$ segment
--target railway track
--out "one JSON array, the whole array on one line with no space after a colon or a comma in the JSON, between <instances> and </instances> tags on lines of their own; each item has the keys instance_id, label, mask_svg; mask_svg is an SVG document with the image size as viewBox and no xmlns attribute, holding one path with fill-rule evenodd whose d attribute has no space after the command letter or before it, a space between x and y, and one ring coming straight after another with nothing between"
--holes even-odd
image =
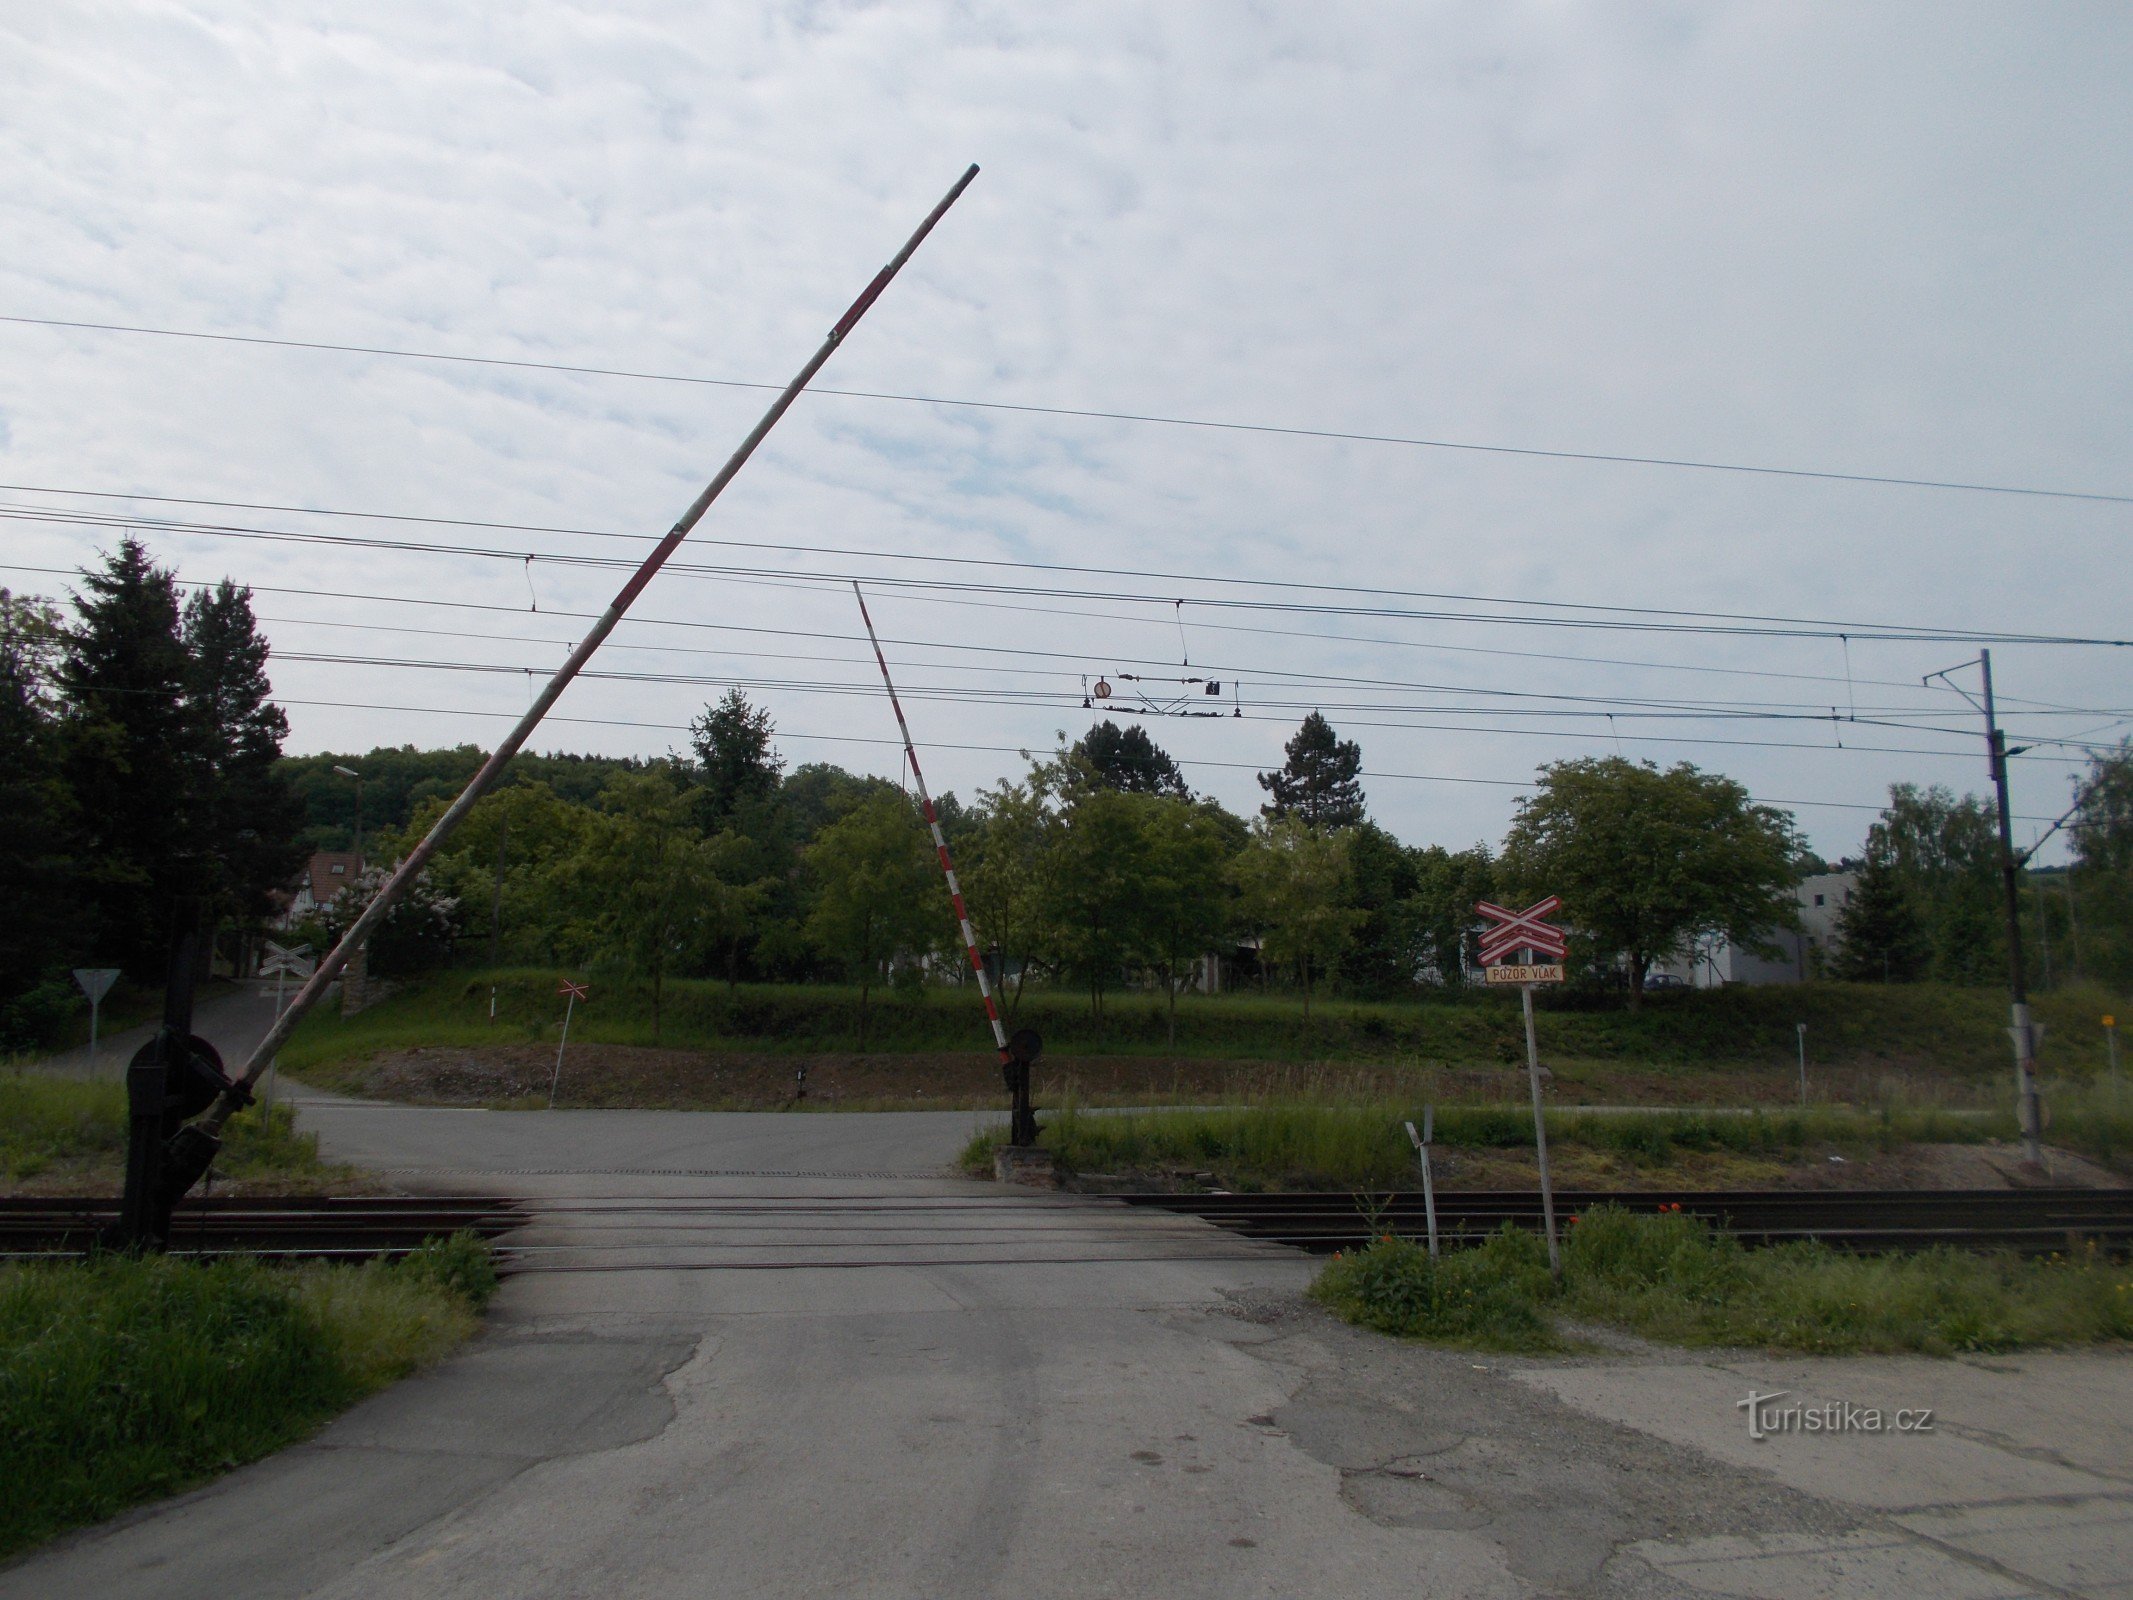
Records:
<instances>
[{"instance_id":1,"label":"railway track","mask_svg":"<svg viewBox=\"0 0 2133 1600\"><path fill-rule=\"evenodd\" d=\"M188 1256L252 1255L279 1260L401 1258L431 1238L468 1230L494 1240L535 1219L562 1221L582 1238L502 1248L506 1269L553 1270L565 1258L579 1271L609 1255L704 1268L885 1264L887 1257L864 1241L959 1252L986 1246L985 1257L1037 1260L1094 1245L1078 1235L993 1230L992 1219L941 1215L938 1199L913 1216L873 1199L862 1212L824 1211L814 1198L692 1197L587 1199L529 1207L490 1196L195 1200L179 1208L170 1253ZM1559 1219L1606 1202L1645 1212L1678 1207L1754 1246L1809 1240L1856 1251L1920 1250L1938 1245L2039 1254L2091 1248L2133 1255L2133 1190L2036 1189L2008 1191L1564 1191L1556 1195ZM1420 1239L1427 1229L1419 1192L1390 1193L1136 1194L1080 1197L1093 1213L1116 1207L1203 1219L1242 1239L1319 1253L1355 1247L1384 1232ZM104 1245L119 1215L116 1199L0 1198L0 1259L76 1259ZM1475 1243L1507 1222L1534 1230L1542 1225L1539 1196L1528 1191L1451 1191L1437 1196L1439 1236L1450 1246ZM1146 1243L1099 1226L1106 1252ZM809 1239L825 1229L840 1255L830 1262ZM961 1237L981 1221L984 1233Z\"/></svg>"},{"instance_id":2,"label":"railway track","mask_svg":"<svg viewBox=\"0 0 2133 1600\"><path fill-rule=\"evenodd\" d=\"M1677 1207L1753 1246L1810 1240L1857 1252L1919 1250L1939 1245L2041 1254L2093 1247L2115 1254L2133 1253L2133 1190L2030 1189L2002 1191L1559 1191L1555 1197L1559 1222L1593 1206L1610 1203L1644 1213ZM1126 1204L1194 1215L1246 1237L1321 1253L1358 1246L1384 1232L1420 1239L1427 1233L1423 1196L1418 1191L1390 1193L1135 1194L1115 1196ZM1537 1230L1543 1224L1540 1197L1536 1192L1451 1191L1435 1197L1440 1238L1454 1245L1473 1243L1506 1223Z\"/></svg>"},{"instance_id":3,"label":"railway track","mask_svg":"<svg viewBox=\"0 0 2133 1600\"><path fill-rule=\"evenodd\" d=\"M180 1205L173 1220L170 1254L191 1256L250 1255L279 1260L340 1260L403 1257L429 1239L468 1230L491 1240L528 1220L515 1201L494 1197L362 1197L291 1199L195 1199ZM103 1245L119 1218L117 1199L0 1197L0 1260L77 1258Z\"/></svg>"}]
</instances>

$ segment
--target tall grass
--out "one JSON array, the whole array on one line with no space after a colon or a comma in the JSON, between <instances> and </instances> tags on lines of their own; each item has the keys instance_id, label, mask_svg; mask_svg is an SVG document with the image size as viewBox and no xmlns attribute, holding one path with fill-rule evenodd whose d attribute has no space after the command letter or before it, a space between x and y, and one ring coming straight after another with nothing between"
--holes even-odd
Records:
<instances>
[{"instance_id":1,"label":"tall grass","mask_svg":"<svg viewBox=\"0 0 2133 1600\"><path fill-rule=\"evenodd\" d=\"M120 1084L19 1074L0 1076L0 1180L11 1186L58 1170L85 1183L103 1182L115 1190L121 1180L128 1135L125 1091ZM319 1159L316 1134L298 1133L288 1106L253 1106L226 1124L215 1171L219 1177L258 1187L277 1185L296 1190L326 1186L347 1176L343 1170Z\"/></svg>"},{"instance_id":2,"label":"tall grass","mask_svg":"<svg viewBox=\"0 0 2133 1600\"><path fill-rule=\"evenodd\" d=\"M479 1305L495 1282L485 1248L469 1236L433 1246L399 1265L268 1267L247 1259L204 1264L160 1258L107 1257L90 1263L0 1267L0 1482L0 1557L148 1498L169 1494L303 1437L351 1402L433 1359L473 1332Z\"/></svg>"},{"instance_id":3,"label":"tall grass","mask_svg":"<svg viewBox=\"0 0 2133 1600\"><path fill-rule=\"evenodd\" d=\"M1348 1320L1385 1332L1474 1348L1533 1351L1561 1346L1556 1316L1621 1327L1657 1340L1696 1346L1751 1346L1817 1353L1994 1351L2133 1339L2133 1266L2091 1255L2043 1260L1938 1250L1909 1255L1855 1256L1804 1243L1751 1251L1686 1214L1639 1215L1608 1205L1577 1217L1564 1242L1562 1283L1552 1282L1539 1239L1508 1227L1476 1249L1453 1251L1434 1263L1421 1245L1388 1236L1329 1262L1311 1293Z\"/></svg>"},{"instance_id":4,"label":"tall grass","mask_svg":"<svg viewBox=\"0 0 2133 1600\"><path fill-rule=\"evenodd\" d=\"M1207 1171L1231 1188L1371 1189L1414 1186L1416 1160L1402 1123L1420 1119L1420 1107L1395 1101L1360 1105L1280 1104L1218 1109L1091 1112L1068 1108L1048 1121L1043 1140L1069 1172L1094 1173L1160 1170ZM1887 1150L1917 1142L1974 1143L2013 1135L2012 1113L1965 1114L1936 1107L1889 1107L1875 1113L1826 1108L1777 1112L1711 1113L1660 1111L1547 1113L1550 1147L1584 1147L1659 1167L1685 1152L1717 1152L1792 1160L1811 1147L1844 1151ZM1515 1106L1439 1106L1434 1139L1450 1149L1484 1150L1532 1148L1532 1114ZM964 1160L973 1169L989 1168L996 1132L975 1139Z\"/></svg>"},{"instance_id":5,"label":"tall grass","mask_svg":"<svg viewBox=\"0 0 2133 1600\"><path fill-rule=\"evenodd\" d=\"M1815 985L1659 994L1633 1013L1618 996L1561 994L1544 998L1537 1021L1544 1059L1633 1062L1666 1068L1738 1063L1782 1068L1794 1060L1796 1022L1808 1024L1812 1069L1908 1064L1959 1077L1979 1078L2005 1067L2004 1000L1994 991L1941 985ZM1521 1063L1524 1043L1515 995L1433 991L1393 1002L1322 1000L1305 1016L1294 998L1245 994L1182 997L1172 1044L1167 1011L1158 996L1133 991L1114 996L1097 1019L1079 994L1033 987L1020 996L1016 1021L1039 1028L1050 1053L1311 1061L1434 1061L1467 1065ZM666 985L660 1034L652 1035L649 982L628 974L595 972L592 1002L577 1009L571 1033L586 1042L760 1051L841 1052L857 1048L860 997L855 987L672 980ZM293 1072L399 1047L552 1040L561 1016L554 970L452 970L426 977L352 1018L315 1011L282 1055ZM964 987L934 986L915 994L874 994L867 1033L873 1052L985 1051L987 1040L975 993ZM2040 994L2037 1015L2052 1026L2046 1064L2056 1073L2091 1073L2104 1063L2096 993ZM497 990L498 1015L488 1016L491 985Z\"/></svg>"}]
</instances>

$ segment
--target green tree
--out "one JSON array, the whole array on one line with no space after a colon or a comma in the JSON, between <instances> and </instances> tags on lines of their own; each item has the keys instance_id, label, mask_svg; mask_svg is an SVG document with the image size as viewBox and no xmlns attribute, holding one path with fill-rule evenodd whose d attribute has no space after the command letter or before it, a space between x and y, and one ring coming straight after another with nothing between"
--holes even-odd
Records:
<instances>
[{"instance_id":1,"label":"green tree","mask_svg":"<svg viewBox=\"0 0 2133 1600\"><path fill-rule=\"evenodd\" d=\"M1871 841L1849 900L1839 912L1836 925L1838 947L1832 969L1835 977L1852 982L1913 982L1924 975L1931 951L1920 909L1909 885L1886 846L1876 847Z\"/></svg>"},{"instance_id":2,"label":"green tree","mask_svg":"<svg viewBox=\"0 0 2133 1600\"><path fill-rule=\"evenodd\" d=\"M1124 728L1107 719L1089 729L1073 747L1071 754L1095 782L1119 792L1187 797L1190 791L1175 761L1155 743L1145 729L1137 725Z\"/></svg>"},{"instance_id":3,"label":"green tree","mask_svg":"<svg viewBox=\"0 0 2133 1600\"><path fill-rule=\"evenodd\" d=\"M1416 853L1417 886L1413 903L1419 954L1424 965L1434 970L1441 985L1457 989L1465 983L1465 971L1479 961L1474 932L1478 923L1477 902L1497 896L1497 866L1486 846L1478 845L1455 853L1433 845Z\"/></svg>"},{"instance_id":4,"label":"green tree","mask_svg":"<svg viewBox=\"0 0 2133 1600\"><path fill-rule=\"evenodd\" d=\"M153 564L140 542L127 536L99 570L85 572L76 602L77 620L66 636L58 672L66 704L62 736L65 779L81 810L81 892L92 919L91 938L96 955L113 959L139 976L161 975L176 901L204 887L191 754L193 729L185 703L189 675L174 574Z\"/></svg>"},{"instance_id":5,"label":"green tree","mask_svg":"<svg viewBox=\"0 0 2133 1600\"><path fill-rule=\"evenodd\" d=\"M468 940L478 940L490 960L573 967L590 961L599 948L599 908L585 897L578 867L599 817L594 807L561 799L547 783L539 781L504 784L478 802L428 868L439 892L459 902L459 919ZM375 853L382 859L399 859L423 836L450 802L433 797L416 810L402 831L376 836Z\"/></svg>"},{"instance_id":6,"label":"green tree","mask_svg":"<svg viewBox=\"0 0 2133 1600\"><path fill-rule=\"evenodd\" d=\"M1411 850L1375 823L1364 819L1346 831L1354 910L1359 913L1353 944L1343 964L1344 983L1352 989L1377 994L1395 994L1411 990L1424 963L1424 927L1418 902L1420 852Z\"/></svg>"},{"instance_id":7,"label":"green tree","mask_svg":"<svg viewBox=\"0 0 2133 1600\"><path fill-rule=\"evenodd\" d=\"M12 629L0 632L0 907L0 1052L39 1044L60 1017L73 1011L75 998L65 973L71 956L81 948L85 929L78 893L78 823L72 795L62 777L57 719L37 680L36 643Z\"/></svg>"},{"instance_id":8,"label":"green tree","mask_svg":"<svg viewBox=\"0 0 2133 1600\"><path fill-rule=\"evenodd\" d=\"M652 1042L660 1038L664 980L670 968L713 940L724 940L743 929L762 892L757 882L729 882L725 872L746 853L744 842L728 831L707 839L696 828L691 801L664 773L618 773L610 781L576 866L581 891L597 909L595 924L604 951L629 970L652 979Z\"/></svg>"},{"instance_id":9,"label":"green tree","mask_svg":"<svg viewBox=\"0 0 2133 1600\"><path fill-rule=\"evenodd\" d=\"M1232 917L1232 892L1226 868L1243 844L1243 830L1236 820L1212 802L1194 802L1178 798L1150 796L1141 803L1144 864L1142 891L1146 908L1146 951L1166 993L1166 1042L1174 1048L1177 998L1196 960L1207 953Z\"/></svg>"},{"instance_id":10,"label":"green tree","mask_svg":"<svg viewBox=\"0 0 2133 1600\"><path fill-rule=\"evenodd\" d=\"M2002 885L1999 874L1997 822L1993 807L1977 795L1956 796L1943 786L1892 785L1889 804L1869 831L1866 854L1884 854L1920 908L1930 949L1929 975L1940 981L1963 984L1994 983L2007 968Z\"/></svg>"},{"instance_id":11,"label":"green tree","mask_svg":"<svg viewBox=\"0 0 2133 1600\"><path fill-rule=\"evenodd\" d=\"M695 755L705 832L745 825L765 811L779 792L783 764L771 744L775 728L767 709L752 707L739 689L731 689L716 705L710 706L691 723L691 742Z\"/></svg>"},{"instance_id":12,"label":"green tree","mask_svg":"<svg viewBox=\"0 0 2133 1600\"><path fill-rule=\"evenodd\" d=\"M459 929L460 901L442 891L427 869L418 873L366 939L368 972L373 977L405 976L438 967L449 960ZM328 941L337 942L383 887L390 873L383 866L371 866L337 895L324 912Z\"/></svg>"},{"instance_id":13,"label":"green tree","mask_svg":"<svg viewBox=\"0 0 2133 1600\"><path fill-rule=\"evenodd\" d=\"M1541 768L1536 792L1519 803L1500 863L1509 889L1522 897L1561 896L1564 918L1591 955L1626 962L1632 1008L1641 1005L1646 974L1653 963L1703 935L1718 933L1745 947L1771 951L1773 933L1793 923L1793 860L1801 847L1789 814L1752 802L1740 784L1682 763L1663 771L1651 763L1609 757L1558 762Z\"/></svg>"},{"instance_id":14,"label":"green tree","mask_svg":"<svg viewBox=\"0 0 2133 1600\"><path fill-rule=\"evenodd\" d=\"M2133 741L2123 741L2114 749L2096 753L2077 786L2075 815L2068 826L2074 849L2070 882L2081 898L2083 969L2118 985L2133 984Z\"/></svg>"},{"instance_id":15,"label":"green tree","mask_svg":"<svg viewBox=\"0 0 2133 1600\"><path fill-rule=\"evenodd\" d=\"M270 699L272 689L266 673L269 645L258 631L248 591L224 579L214 590L197 590L184 605L181 630L187 658L185 698L199 846L210 863L210 891L241 919L255 923L273 909L273 894L292 880L303 860L300 807L279 765L288 719Z\"/></svg>"},{"instance_id":16,"label":"green tree","mask_svg":"<svg viewBox=\"0 0 2133 1600\"><path fill-rule=\"evenodd\" d=\"M1150 798L1092 785L1071 794L1050 834L1037 876L1044 938L1063 976L1087 987L1093 1015L1102 1016L1105 991L1145 956L1149 934L1149 842L1143 820Z\"/></svg>"},{"instance_id":17,"label":"green tree","mask_svg":"<svg viewBox=\"0 0 2133 1600\"><path fill-rule=\"evenodd\" d=\"M929 954L943 942L943 928L952 922L939 872L922 819L907 799L893 791L870 795L818 834L806 853L806 866L817 892L805 928L814 944L858 979L862 988L858 1048L866 1050L871 988L885 965L897 957Z\"/></svg>"},{"instance_id":18,"label":"green tree","mask_svg":"<svg viewBox=\"0 0 2133 1600\"><path fill-rule=\"evenodd\" d=\"M975 928L986 947L997 946L1016 967L1016 980L1005 996L1009 1017L1017 1014L1024 983L1031 966L1047 959L1043 943L1043 873L1046 856L1060 819L1051 791L1039 775L1024 781L1007 780L980 793L967 850L956 844L958 867Z\"/></svg>"},{"instance_id":19,"label":"green tree","mask_svg":"<svg viewBox=\"0 0 2133 1600\"><path fill-rule=\"evenodd\" d=\"M1359 779L1361 754L1356 742L1339 740L1328 720L1313 710L1285 746L1286 761L1280 770L1259 775L1258 783L1271 797L1261 813L1269 818L1294 816L1312 828L1336 829L1358 824L1364 817L1364 798Z\"/></svg>"},{"instance_id":20,"label":"green tree","mask_svg":"<svg viewBox=\"0 0 2133 1600\"><path fill-rule=\"evenodd\" d=\"M1291 815L1259 820L1252 828L1250 840L1232 868L1240 897L1239 914L1261 936L1263 962L1288 966L1296 972L1308 1018L1316 971L1334 972L1364 916L1351 905L1352 874L1345 839Z\"/></svg>"}]
</instances>

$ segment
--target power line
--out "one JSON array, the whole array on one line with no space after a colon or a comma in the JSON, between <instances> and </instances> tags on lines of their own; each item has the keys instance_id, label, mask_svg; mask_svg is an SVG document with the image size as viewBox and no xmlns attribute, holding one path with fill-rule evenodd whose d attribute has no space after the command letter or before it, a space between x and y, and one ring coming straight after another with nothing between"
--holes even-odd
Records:
<instances>
[{"instance_id":1,"label":"power line","mask_svg":"<svg viewBox=\"0 0 2133 1600\"><path fill-rule=\"evenodd\" d=\"M1515 458L1636 466L1779 478L2114 504L2133 504L2130 494L1727 462L1668 456L1571 450L1135 412L968 399L897 392L820 387L809 391L815 395L1025 415L1404 447ZM451 354L398 347L302 340L17 315L0 315L0 323L477 366L747 390L774 390L782 386L771 383L520 359Z\"/></svg>"},{"instance_id":2,"label":"power line","mask_svg":"<svg viewBox=\"0 0 2133 1600\"><path fill-rule=\"evenodd\" d=\"M1694 635L1954 643L2127 647L2133 640L2066 635L2021 634L1961 629L1934 630L1915 625L1825 622L1811 619L1753 618L1740 614L1617 607L1600 608L1626 616L1539 617L1256 598L1187 596L1194 607L1227 611ZM634 568L628 557L496 549L491 547L294 529L274 529L14 506L0 508L0 518L55 525L160 531L339 548L357 548L602 569ZM856 580L900 591L1089 600L1173 608L1180 598L1174 594L1064 588L851 572L815 572L670 561L666 572L700 577L806 586L840 586ZM1475 604L1526 604L1469 596ZM1692 616L1718 619L1696 623L1681 620ZM1626 620L1629 615L1678 620ZM632 538L636 535L601 534L597 537Z\"/></svg>"},{"instance_id":3,"label":"power line","mask_svg":"<svg viewBox=\"0 0 2133 1600\"><path fill-rule=\"evenodd\" d=\"M1244 674L1253 684L1306 685L1314 683L1417 688L1478 697L1565 700L1584 706L1611 707L1615 715L1701 717L1731 720L1746 718L1905 728L1968 737L1969 729L1891 721L1887 716L1844 714L1832 707L1827 713L1767 702L1657 701L1618 696L1574 696L1535 691L1510 691L1320 674ZM1444 706L1398 707L1377 702L1273 701L1259 698L1256 708L1385 711L1411 710L1433 715L1600 716L1610 712L1545 708ZM298 586L260 585L253 592L291 594L524 615L518 608L487 603L351 593ZM328 619L262 619L353 630L492 640L567 648L572 641L449 630L428 630L392 624L355 623ZM514 674L548 669L480 663L442 663L406 658L359 658L284 651L277 652L283 660L316 660L345 665L430 667L448 670L497 671ZM827 630L784 629L646 617L644 624L857 643L856 636ZM800 686L759 679L606 672L594 675L639 681L709 684L803 691ZM957 650L1085 662L1084 656L1027 647L968 646L921 640L891 640L900 647L946 651ZM833 662L859 659L745 650L706 651L654 645L624 645L619 648L719 656L728 659L791 659ZM1785 741L1667 737L1656 742L1782 749L1824 750L1831 746ZM983 697L993 704L1048 700L1054 709L1069 710L1076 694L1063 689L1048 696L1005 690ZM1841 747L1848 753L1869 753L1966 759L1969 752L1853 744ZM924 664L934 669L1027 676L1053 676L1043 670L933 662ZM1440 724L1360 722L1352 726L1457 731ZM0 569L68 575L68 570L0 562ZM2101 748L2080 741L2025 735L2035 741L2072 748ZM1136 707L1119 701L1100 708L1109 714L1138 715ZM1541 731L1521 728L1477 728L1470 731L1528 735ZM2061 708L2061 714L2109 715L2094 708ZM583 613L555 611L548 615L582 617ZM181 586L199 588L213 586L180 580ZM1256 711L1246 720L1283 720L1260 717ZM1934 715L1930 709L1905 713ZM1656 736L1637 735L1649 742ZM1234 668L1210 669L1234 673Z\"/></svg>"}]
</instances>

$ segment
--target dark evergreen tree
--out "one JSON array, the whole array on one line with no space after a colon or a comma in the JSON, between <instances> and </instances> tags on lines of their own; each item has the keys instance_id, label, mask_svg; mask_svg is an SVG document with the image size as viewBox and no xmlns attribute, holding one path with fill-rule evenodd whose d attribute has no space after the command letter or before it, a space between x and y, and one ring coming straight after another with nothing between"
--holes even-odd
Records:
<instances>
[{"instance_id":1,"label":"dark evergreen tree","mask_svg":"<svg viewBox=\"0 0 2133 1600\"><path fill-rule=\"evenodd\" d=\"M195 831L196 805L191 762L192 728L185 701L188 670L173 574L154 565L138 541L126 536L101 570L86 572L58 672L67 705L62 723L63 769L82 821L80 891L91 920L88 955L120 964L141 977L160 975L178 894L198 892L202 863Z\"/></svg>"},{"instance_id":2,"label":"dark evergreen tree","mask_svg":"<svg viewBox=\"0 0 2133 1600\"><path fill-rule=\"evenodd\" d=\"M222 908L249 922L271 909L271 893L291 882L303 859L301 805L278 765L288 724L284 712L271 702L267 675L268 643L258 632L249 593L226 579L214 589L195 592L183 610L182 635L187 655L186 707L191 727L192 788L196 796L198 843L208 862L205 887Z\"/></svg>"},{"instance_id":3,"label":"dark evergreen tree","mask_svg":"<svg viewBox=\"0 0 2133 1600\"><path fill-rule=\"evenodd\" d=\"M1120 792L1168 795L1189 798L1189 789L1175 761L1154 742L1145 729L1136 725L1123 729L1107 719L1093 727L1071 748L1081 767L1099 784Z\"/></svg>"},{"instance_id":4,"label":"dark evergreen tree","mask_svg":"<svg viewBox=\"0 0 2133 1600\"><path fill-rule=\"evenodd\" d=\"M1310 826L1333 829L1351 826L1364 820L1364 797L1359 780L1361 753L1355 741L1341 741L1321 713L1313 711L1285 746L1286 760L1281 770L1260 775L1257 782L1272 796L1261 812L1268 817L1295 816Z\"/></svg>"},{"instance_id":5,"label":"dark evergreen tree","mask_svg":"<svg viewBox=\"0 0 2133 1600\"><path fill-rule=\"evenodd\" d=\"M33 668L35 644L13 629L0 631L0 908L0 1051L36 1045L57 1016L71 1013L79 1003L65 972L80 945L84 918L75 877L79 866L73 802L61 775L56 721Z\"/></svg>"},{"instance_id":6,"label":"dark evergreen tree","mask_svg":"<svg viewBox=\"0 0 2133 1600\"><path fill-rule=\"evenodd\" d=\"M701 813L707 832L732 827L769 803L778 793L783 763L772 748L773 724L767 709L752 707L737 688L691 722L692 747L697 758Z\"/></svg>"},{"instance_id":7,"label":"dark evergreen tree","mask_svg":"<svg viewBox=\"0 0 2133 1600\"><path fill-rule=\"evenodd\" d=\"M1838 948L1832 967L1834 977L1853 982L1913 982L1924 976L1932 953L1921 907L1889 848L1870 848L1849 900L1837 917Z\"/></svg>"}]
</instances>

